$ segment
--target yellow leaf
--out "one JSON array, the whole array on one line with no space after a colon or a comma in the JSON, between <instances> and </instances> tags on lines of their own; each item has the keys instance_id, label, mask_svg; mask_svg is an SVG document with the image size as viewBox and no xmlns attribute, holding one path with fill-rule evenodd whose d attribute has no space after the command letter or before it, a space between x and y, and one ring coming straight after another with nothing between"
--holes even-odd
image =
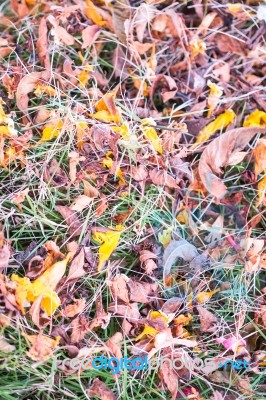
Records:
<instances>
[{"instance_id":1,"label":"yellow leaf","mask_svg":"<svg viewBox=\"0 0 266 400\"><path fill-rule=\"evenodd\" d=\"M159 319L157 318L163 319L165 323L168 323L170 320L168 316L164 313L161 311L151 311L149 314L149 319Z\"/></svg>"},{"instance_id":2,"label":"yellow leaf","mask_svg":"<svg viewBox=\"0 0 266 400\"><path fill-rule=\"evenodd\" d=\"M189 224L189 215L187 210L181 210L183 211L179 212L176 218L179 223L182 223L188 226Z\"/></svg>"},{"instance_id":3,"label":"yellow leaf","mask_svg":"<svg viewBox=\"0 0 266 400\"><path fill-rule=\"evenodd\" d=\"M172 321L176 322L175 323L175 324L186 325L190 323L193 319L193 316L190 314L186 315L182 314L180 315Z\"/></svg>"},{"instance_id":4,"label":"yellow leaf","mask_svg":"<svg viewBox=\"0 0 266 400\"><path fill-rule=\"evenodd\" d=\"M84 12L87 18L92 20L95 24L99 26L103 26L104 25L104 21L101 16L98 12L97 9L91 0L86 0L86 6Z\"/></svg>"},{"instance_id":5,"label":"yellow leaf","mask_svg":"<svg viewBox=\"0 0 266 400\"><path fill-rule=\"evenodd\" d=\"M15 294L17 303L22 313L25 314L24 306L26 301L33 302L37 300L42 295L41 305L42 309L48 314L46 315L52 315L61 303L59 298L57 294L54 290L57 285L63 276L66 269L67 263L72 255L73 254L69 253L64 260L57 262L49 268L38 278L32 282L26 277L20 277L14 273L11 278L11 279L17 283L16 291Z\"/></svg>"},{"instance_id":6,"label":"yellow leaf","mask_svg":"<svg viewBox=\"0 0 266 400\"><path fill-rule=\"evenodd\" d=\"M121 116L115 104L116 89L115 91L108 93L105 94L102 98L102 99L97 102L95 106L96 110L96 113L92 114L91 117L93 117L98 120L105 122L112 122L117 123L121 122Z\"/></svg>"},{"instance_id":7,"label":"yellow leaf","mask_svg":"<svg viewBox=\"0 0 266 400\"><path fill-rule=\"evenodd\" d=\"M76 127L77 133L76 132L77 138L77 144L78 150L81 150L83 148L84 142L84 138L86 135L86 131L88 128L88 124L84 121L79 121L76 123Z\"/></svg>"},{"instance_id":8,"label":"yellow leaf","mask_svg":"<svg viewBox=\"0 0 266 400\"><path fill-rule=\"evenodd\" d=\"M130 140L129 128L127 124L125 123L123 124L122 125L118 127L119 126L113 126L111 129L115 132L117 132L122 136L123 140Z\"/></svg>"},{"instance_id":9,"label":"yellow leaf","mask_svg":"<svg viewBox=\"0 0 266 400\"><path fill-rule=\"evenodd\" d=\"M264 139L260 139L256 147L253 151L253 155L255 160L255 166L254 170L256 178L263 170L266 170L266 140Z\"/></svg>"},{"instance_id":10,"label":"yellow leaf","mask_svg":"<svg viewBox=\"0 0 266 400\"><path fill-rule=\"evenodd\" d=\"M266 191L266 171L265 169L264 174L265 174L263 178L259 181L258 186L258 199L256 205L256 207L260 206L264 199Z\"/></svg>"},{"instance_id":11,"label":"yellow leaf","mask_svg":"<svg viewBox=\"0 0 266 400\"><path fill-rule=\"evenodd\" d=\"M53 87L47 85L37 84L34 93L37 97L40 97L45 93L51 96L56 96L57 92L56 91Z\"/></svg>"},{"instance_id":12,"label":"yellow leaf","mask_svg":"<svg viewBox=\"0 0 266 400\"><path fill-rule=\"evenodd\" d=\"M121 231L125 229L120 225L116 226L117 231L97 232L92 235L93 239L100 243L102 243L99 249L99 256L98 271L101 271L103 266L117 246L119 242L121 234Z\"/></svg>"},{"instance_id":13,"label":"yellow leaf","mask_svg":"<svg viewBox=\"0 0 266 400\"><path fill-rule=\"evenodd\" d=\"M199 134L194 145L192 145L192 149L194 149L199 144L204 142L210 138L210 136L218 130L221 130L228 126L234 119L237 115L231 110L226 110L224 113L220 114L217 118L202 129Z\"/></svg>"},{"instance_id":14,"label":"yellow leaf","mask_svg":"<svg viewBox=\"0 0 266 400\"><path fill-rule=\"evenodd\" d=\"M32 6L36 4L37 4L37 0L26 0L26 4L30 6Z\"/></svg>"},{"instance_id":15,"label":"yellow leaf","mask_svg":"<svg viewBox=\"0 0 266 400\"><path fill-rule=\"evenodd\" d=\"M3 108L3 104L5 104L5 103L0 97L0 136L4 136L8 137L13 136L17 136L17 132L14 128L14 121L6 115Z\"/></svg>"},{"instance_id":16,"label":"yellow leaf","mask_svg":"<svg viewBox=\"0 0 266 400\"><path fill-rule=\"evenodd\" d=\"M220 289L218 289L208 292L201 292L199 293L195 296L199 304L205 303L206 302L216 293L220 291Z\"/></svg>"},{"instance_id":17,"label":"yellow leaf","mask_svg":"<svg viewBox=\"0 0 266 400\"><path fill-rule=\"evenodd\" d=\"M243 124L244 127L265 127L266 125L266 112L260 110L256 110L250 114L245 120Z\"/></svg>"},{"instance_id":18,"label":"yellow leaf","mask_svg":"<svg viewBox=\"0 0 266 400\"><path fill-rule=\"evenodd\" d=\"M163 231L163 232L158 234L159 241L163 246L165 249L168 246L171 240L171 233L173 229L172 227L169 228Z\"/></svg>"},{"instance_id":19,"label":"yellow leaf","mask_svg":"<svg viewBox=\"0 0 266 400\"><path fill-rule=\"evenodd\" d=\"M106 154L106 157L102 160L102 164L107 168L110 169L113 167L113 163L114 163L110 155L112 155L112 151L108 151ZM115 173L115 174L119 179L119 184L120 186L126 184L121 170L120 167L117 167Z\"/></svg>"},{"instance_id":20,"label":"yellow leaf","mask_svg":"<svg viewBox=\"0 0 266 400\"><path fill-rule=\"evenodd\" d=\"M6 126L0 125L0 136L9 137L13 134L12 133L9 128L10 127Z\"/></svg>"},{"instance_id":21,"label":"yellow leaf","mask_svg":"<svg viewBox=\"0 0 266 400\"><path fill-rule=\"evenodd\" d=\"M162 154L163 150L161 140L158 136L155 129L151 126L145 126L148 125L155 125L155 123L153 119L151 118L147 118L142 120L142 126L141 128L145 136L150 142L153 148L160 154Z\"/></svg>"},{"instance_id":22,"label":"yellow leaf","mask_svg":"<svg viewBox=\"0 0 266 400\"><path fill-rule=\"evenodd\" d=\"M39 142L42 142L49 141L57 137L60 133L63 126L63 121L58 121L56 124L51 126L50 124L44 128L42 132L42 136Z\"/></svg>"},{"instance_id":23,"label":"yellow leaf","mask_svg":"<svg viewBox=\"0 0 266 400\"><path fill-rule=\"evenodd\" d=\"M136 337L135 340L137 341L141 339L145 336L147 336L151 338L155 337L159 332L159 331L152 327L148 325L145 325L144 328L143 332Z\"/></svg>"},{"instance_id":24,"label":"yellow leaf","mask_svg":"<svg viewBox=\"0 0 266 400\"><path fill-rule=\"evenodd\" d=\"M209 108L207 116L208 119L210 117L213 111L216 107L219 101L219 99L222 95L223 94L223 90L221 87L214 83L209 80L208 80L207 84L210 89L210 92L208 97L207 102Z\"/></svg>"},{"instance_id":25,"label":"yellow leaf","mask_svg":"<svg viewBox=\"0 0 266 400\"><path fill-rule=\"evenodd\" d=\"M206 49L206 45L203 40L202 40L197 37L194 37L190 42L190 44L189 49L191 54L190 57L192 61L196 56L200 54L204 54Z\"/></svg>"}]
</instances>

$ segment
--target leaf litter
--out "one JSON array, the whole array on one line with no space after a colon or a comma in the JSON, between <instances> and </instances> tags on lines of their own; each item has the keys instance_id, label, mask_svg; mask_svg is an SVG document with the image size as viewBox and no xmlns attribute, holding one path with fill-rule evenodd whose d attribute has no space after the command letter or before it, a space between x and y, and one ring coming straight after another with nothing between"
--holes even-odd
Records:
<instances>
[{"instance_id":1,"label":"leaf litter","mask_svg":"<svg viewBox=\"0 0 266 400\"><path fill-rule=\"evenodd\" d=\"M27 379L32 395L39 398L97 398L111 400L120 398L217 399L259 398L265 390L262 378L266 360L264 337L266 326L265 269L266 141L265 62L265 6L256 0L236 3L153 1L75 1L9 0L2 5L0 19L2 35L0 42L0 165L1 171L0 284L0 345L5 375L1 386L9 398L23 398L24 394L12 371L17 356L21 359L21 379ZM121 371L113 375L104 370L96 376L91 364L93 356L102 356L119 358L137 356L163 360L152 379L150 371ZM193 368L171 369L164 357L179 360L182 354L188 359L245 360L251 364L247 371L205 367L199 372ZM69 361L54 372L51 397L42 384L51 373L51 365L55 360L66 361L67 357L88 357L89 368L74 370ZM28 372L37 370L40 376L35 383ZM64 379L64 374L72 374L76 385ZM9 390L9 380L15 385L15 391ZM125 390L129 383L130 395Z\"/></svg>"}]
</instances>

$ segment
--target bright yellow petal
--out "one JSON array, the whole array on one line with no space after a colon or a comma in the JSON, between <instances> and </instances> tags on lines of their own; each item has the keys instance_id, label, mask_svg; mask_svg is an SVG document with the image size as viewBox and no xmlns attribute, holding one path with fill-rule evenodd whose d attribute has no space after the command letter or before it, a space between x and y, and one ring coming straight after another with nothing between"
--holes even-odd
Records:
<instances>
[{"instance_id":1,"label":"bright yellow petal","mask_svg":"<svg viewBox=\"0 0 266 400\"><path fill-rule=\"evenodd\" d=\"M199 144L204 142L209 139L212 134L219 130L221 130L228 126L234 119L237 115L231 110L226 110L224 113L220 114L217 118L202 129L199 134L194 145L192 145L192 149L194 149Z\"/></svg>"},{"instance_id":2,"label":"bright yellow petal","mask_svg":"<svg viewBox=\"0 0 266 400\"><path fill-rule=\"evenodd\" d=\"M266 112L260 110L256 110L250 114L245 120L243 124L244 127L262 127L266 126Z\"/></svg>"},{"instance_id":3,"label":"bright yellow petal","mask_svg":"<svg viewBox=\"0 0 266 400\"><path fill-rule=\"evenodd\" d=\"M119 242L121 234L121 231L109 231L105 232L97 232L92 236L97 242L102 243L99 249L99 256L98 271L102 271L101 270L104 264L109 258L117 246Z\"/></svg>"}]
</instances>

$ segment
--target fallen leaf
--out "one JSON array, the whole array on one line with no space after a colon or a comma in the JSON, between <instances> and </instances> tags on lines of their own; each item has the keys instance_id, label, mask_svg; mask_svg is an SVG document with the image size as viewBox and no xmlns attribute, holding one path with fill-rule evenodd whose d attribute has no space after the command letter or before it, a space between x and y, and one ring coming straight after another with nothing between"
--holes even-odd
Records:
<instances>
[{"instance_id":1,"label":"fallen leaf","mask_svg":"<svg viewBox=\"0 0 266 400\"><path fill-rule=\"evenodd\" d=\"M253 112L247 117L246 118L243 124L244 127L265 127L266 125L266 112L262 111L257 109Z\"/></svg>"},{"instance_id":2,"label":"fallen leaf","mask_svg":"<svg viewBox=\"0 0 266 400\"><path fill-rule=\"evenodd\" d=\"M0 268L3 268L8 266L9 260L11 253L10 255L10 250L8 244L4 244L3 247L0 248Z\"/></svg>"},{"instance_id":3,"label":"fallen leaf","mask_svg":"<svg viewBox=\"0 0 266 400\"><path fill-rule=\"evenodd\" d=\"M126 275L122 274L119 274L112 280L108 282L108 287L109 285L111 290L113 297L114 295L115 301L118 298L123 301L127 304L129 304L129 295L127 285L127 283L129 280Z\"/></svg>"},{"instance_id":4,"label":"fallen leaf","mask_svg":"<svg viewBox=\"0 0 266 400\"><path fill-rule=\"evenodd\" d=\"M156 131L152 125L156 125L155 121L151 118L145 118L147 119L143 119L141 123L142 123L141 130L143 131L144 135L150 142L153 148L160 154L164 153L163 152L161 140L158 136L156 132ZM152 126L147 126L150 125Z\"/></svg>"},{"instance_id":5,"label":"fallen leaf","mask_svg":"<svg viewBox=\"0 0 266 400\"><path fill-rule=\"evenodd\" d=\"M29 190L27 187L25 190L15 193L12 198L12 202L16 204L18 207L21 212L22 210L21 204L25 201L25 196L28 195Z\"/></svg>"},{"instance_id":6,"label":"fallen leaf","mask_svg":"<svg viewBox=\"0 0 266 400\"><path fill-rule=\"evenodd\" d=\"M53 357L53 350L58 346L60 341L60 337L59 336L55 339L53 339L49 337L44 335L40 332L39 334L35 335L28 335L24 333L23 332L23 336L31 343L31 346L27 354L32 360L37 361L45 361Z\"/></svg>"},{"instance_id":7,"label":"fallen leaf","mask_svg":"<svg viewBox=\"0 0 266 400\"><path fill-rule=\"evenodd\" d=\"M168 174L167 173L167 172L163 170L158 170L156 167L149 172L149 175L152 181L155 185L164 186L174 189L178 188L175 178Z\"/></svg>"},{"instance_id":8,"label":"fallen leaf","mask_svg":"<svg viewBox=\"0 0 266 400\"><path fill-rule=\"evenodd\" d=\"M119 242L121 234L124 229L123 227L118 225L116 228L119 230L115 231L111 230L106 232L95 232L92 237L98 242L102 243L99 249L99 256L98 271L100 272L102 269L105 263L109 258L117 246Z\"/></svg>"},{"instance_id":9,"label":"fallen leaf","mask_svg":"<svg viewBox=\"0 0 266 400\"><path fill-rule=\"evenodd\" d=\"M41 72L32 72L21 79L18 85L16 95L16 100L18 109L23 112L26 113L28 112L28 106L29 98L28 94L34 91L35 88L37 83L41 81L43 78L44 82L46 77L47 79L47 73Z\"/></svg>"},{"instance_id":10,"label":"fallen leaf","mask_svg":"<svg viewBox=\"0 0 266 400\"><path fill-rule=\"evenodd\" d=\"M221 130L225 128L233 121L236 116L234 112L231 110L226 110L224 113L219 115L215 120L211 122L200 131L195 143L191 146L193 150L199 144L203 143L209 139L211 135L213 135L217 130Z\"/></svg>"},{"instance_id":11,"label":"fallen leaf","mask_svg":"<svg viewBox=\"0 0 266 400\"><path fill-rule=\"evenodd\" d=\"M50 14L47 19L53 26L52 34L53 34L55 38L55 42L59 44L61 40L65 45L70 45L68 46L74 45L75 41L75 38L70 34L66 31L66 29L60 26L59 25L56 19Z\"/></svg>"},{"instance_id":12,"label":"fallen leaf","mask_svg":"<svg viewBox=\"0 0 266 400\"><path fill-rule=\"evenodd\" d=\"M87 391L87 395L95 397L96 395L99 399L104 400L116 400L116 398L112 391L98 378L94 378L93 382L89 387Z\"/></svg>"},{"instance_id":13,"label":"fallen leaf","mask_svg":"<svg viewBox=\"0 0 266 400\"><path fill-rule=\"evenodd\" d=\"M139 302L144 304L153 301L157 296L158 283L151 283L138 281L131 279L127 280L127 285L129 289L129 293L130 301L135 302Z\"/></svg>"},{"instance_id":14,"label":"fallen leaf","mask_svg":"<svg viewBox=\"0 0 266 400\"><path fill-rule=\"evenodd\" d=\"M218 289L212 290L214 291L204 292L200 292L195 296L196 298L198 303L201 304L206 302L209 301L212 296L216 293L220 291L219 287Z\"/></svg>"},{"instance_id":15,"label":"fallen leaf","mask_svg":"<svg viewBox=\"0 0 266 400\"><path fill-rule=\"evenodd\" d=\"M84 12L87 18L91 20L94 23L99 26L103 26L104 25L104 21L102 17L98 12L97 8L91 0L86 0L86 5L84 9Z\"/></svg>"},{"instance_id":16,"label":"fallen leaf","mask_svg":"<svg viewBox=\"0 0 266 400\"><path fill-rule=\"evenodd\" d=\"M105 122L111 122L118 123L121 121L121 117L120 112L117 108L115 104L115 101L116 91L111 91L113 92L106 93L102 98L102 99L97 102L95 106L96 110L96 113L89 115L92 117L98 120Z\"/></svg>"},{"instance_id":17,"label":"fallen leaf","mask_svg":"<svg viewBox=\"0 0 266 400\"><path fill-rule=\"evenodd\" d=\"M248 50L245 41L241 39L239 39L230 35L229 35L221 33L215 35L216 44L219 50L224 53L229 53L231 52L239 55L244 56L246 55Z\"/></svg>"},{"instance_id":18,"label":"fallen leaf","mask_svg":"<svg viewBox=\"0 0 266 400\"><path fill-rule=\"evenodd\" d=\"M122 344L123 340L123 336L122 333L118 332L116 332L111 338L106 341L106 345L111 352L116 358L121 359L123 356L121 349Z\"/></svg>"},{"instance_id":19,"label":"fallen leaf","mask_svg":"<svg viewBox=\"0 0 266 400\"><path fill-rule=\"evenodd\" d=\"M59 212L64 219L67 225L69 226L68 231L70 235L74 237L80 235L82 231L82 224L78 217L76 212L74 212L69 208L71 207L59 205L55 207L56 211Z\"/></svg>"},{"instance_id":20,"label":"fallen leaf","mask_svg":"<svg viewBox=\"0 0 266 400\"><path fill-rule=\"evenodd\" d=\"M205 308L199 305L196 307L199 314L200 320L200 331L203 332L214 332L217 330L217 326L216 324L218 321L218 319L209 311Z\"/></svg>"},{"instance_id":21,"label":"fallen leaf","mask_svg":"<svg viewBox=\"0 0 266 400\"><path fill-rule=\"evenodd\" d=\"M159 372L159 376L162 381L166 386L170 392L171 394L171 400L175 400L178 392L178 386L179 388L178 379L179 377L174 368L171 368L170 363L167 361L163 361L160 365Z\"/></svg>"},{"instance_id":22,"label":"fallen leaf","mask_svg":"<svg viewBox=\"0 0 266 400\"><path fill-rule=\"evenodd\" d=\"M221 179L216 174L221 174L221 167L226 166L232 153L243 149L256 134L262 133L266 132L266 128L238 128L229 131L215 139L206 147L201 156L198 169L201 180L208 192L220 200L227 194L227 189Z\"/></svg>"},{"instance_id":23,"label":"fallen leaf","mask_svg":"<svg viewBox=\"0 0 266 400\"><path fill-rule=\"evenodd\" d=\"M266 190L266 169L264 172L264 177L259 181L258 186L258 198L256 203L256 207L258 207L263 203L264 205L264 201Z\"/></svg>"},{"instance_id":24,"label":"fallen leaf","mask_svg":"<svg viewBox=\"0 0 266 400\"><path fill-rule=\"evenodd\" d=\"M8 341L2 336L0 336L0 351L6 353L6 354L14 352L16 349L16 347L8 343Z\"/></svg>"},{"instance_id":25,"label":"fallen leaf","mask_svg":"<svg viewBox=\"0 0 266 400\"><path fill-rule=\"evenodd\" d=\"M158 266L154 260L155 260L158 258L155 254L148 250L142 250L140 253L140 262L144 264L144 267L142 266L145 270L145 272L149 275L151 275L153 270L157 269L158 267Z\"/></svg>"},{"instance_id":26,"label":"fallen leaf","mask_svg":"<svg viewBox=\"0 0 266 400\"><path fill-rule=\"evenodd\" d=\"M185 261L192 261L195 257L199 255L199 254L195 246L194 246L182 238L181 240L172 240L166 248L164 252L163 259L164 270L163 273L164 284L166 285L166 283L167 279L170 274L171 268L178 258L182 258Z\"/></svg>"},{"instance_id":27,"label":"fallen leaf","mask_svg":"<svg viewBox=\"0 0 266 400\"><path fill-rule=\"evenodd\" d=\"M63 276L65 272L68 261L72 257L70 252L63 261L59 261L54 264L49 268L38 278L32 282L26 277L20 277L16 274L12 274L11 280L17 283L16 290L15 294L17 303L22 313L25 314L24 306L26 301L31 302L35 302L42 295L41 305L42 309L46 312L48 316L53 315L55 311L59 306L61 302L56 292L54 291L57 285Z\"/></svg>"},{"instance_id":28,"label":"fallen leaf","mask_svg":"<svg viewBox=\"0 0 266 400\"><path fill-rule=\"evenodd\" d=\"M134 303L128 304L130 305L114 302L116 303L112 303L108 306L108 310L114 314L115 315L124 317L130 322L135 323L139 321L140 317L140 313L138 309L138 303Z\"/></svg>"},{"instance_id":29,"label":"fallen leaf","mask_svg":"<svg viewBox=\"0 0 266 400\"><path fill-rule=\"evenodd\" d=\"M220 337L216 339L216 343L221 344L222 344L225 349L233 352L237 356L243 353L243 349L245 349L246 345L246 341L239 336L239 337L234 336L236 335L232 335L228 338Z\"/></svg>"},{"instance_id":30,"label":"fallen leaf","mask_svg":"<svg viewBox=\"0 0 266 400\"><path fill-rule=\"evenodd\" d=\"M39 23L39 28L38 35L39 35L38 39L36 43L36 47L41 64L44 68L49 69L50 69L50 62L48 46L48 32L47 28L46 19L45 17L42 17Z\"/></svg>"},{"instance_id":31,"label":"fallen leaf","mask_svg":"<svg viewBox=\"0 0 266 400\"><path fill-rule=\"evenodd\" d=\"M100 27L96 25L90 25L82 31L82 40L83 42L82 47L83 49L91 46L95 41L98 37L101 31Z\"/></svg>"},{"instance_id":32,"label":"fallen leaf","mask_svg":"<svg viewBox=\"0 0 266 400\"><path fill-rule=\"evenodd\" d=\"M68 275L65 283L69 281L69 280L78 279L86 274L85 270L83 269L85 261L85 255L84 248L81 248L77 255L73 258L70 266Z\"/></svg>"},{"instance_id":33,"label":"fallen leaf","mask_svg":"<svg viewBox=\"0 0 266 400\"><path fill-rule=\"evenodd\" d=\"M214 110L217 106L219 102L219 100L223 93L223 89L221 87L214 83L209 80L207 81L207 85L210 89L210 92L207 100L207 104L209 108L208 111L207 118L209 118Z\"/></svg>"},{"instance_id":34,"label":"fallen leaf","mask_svg":"<svg viewBox=\"0 0 266 400\"><path fill-rule=\"evenodd\" d=\"M257 143L257 145L255 149L253 150L253 154L255 162L255 166L254 170L256 178L263 170L266 170L266 139L260 139Z\"/></svg>"},{"instance_id":35,"label":"fallen leaf","mask_svg":"<svg viewBox=\"0 0 266 400\"><path fill-rule=\"evenodd\" d=\"M84 179L82 181L84 185L84 195L89 197L92 198L98 197L100 193L99 192L95 187L91 185L88 181Z\"/></svg>"},{"instance_id":36,"label":"fallen leaf","mask_svg":"<svg viewBox=\"0 0 266 400\"><path fill-rule=\"evenodd\" d=\"M80 212L85 208L89 206L92 202L92 198L85 195L80 195L75 199L70 207L70 209L74 211L78 211Z\"/></svg>"}]
</instances>

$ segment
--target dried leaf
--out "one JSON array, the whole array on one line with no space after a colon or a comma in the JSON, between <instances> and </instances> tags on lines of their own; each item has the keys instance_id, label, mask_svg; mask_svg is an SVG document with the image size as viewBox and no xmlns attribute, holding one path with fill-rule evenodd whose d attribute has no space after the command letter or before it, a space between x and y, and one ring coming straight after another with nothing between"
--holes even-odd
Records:
<instances>
[{"instance_id":1,"label":"dried leaf","mask_svg":"<svg viewBox=\"0 0 266 400\"><path fill-rule=\"evenodd\" d=\"M64 308L63 315L68 318L71 318L82 312L83 312L84 309L86 305L86 300L82 298L80 299L76 299L75 298L74 303L68 305Z\"/></svg>"},{"instance_id":2,"label":"dried leaf","mask_svg":"<svg viewBox=\"0 0 266 400\"><path fill-rule=\"evenodd\" d=\"M163 170L159 170L156 168L155 168L149 172L149 175L153 183L156 185L166 186L170 188L174 189L178 188L175 178L168 174L167 173L167 172Z\"/></svg>"},{"instance_id":3,"label":"dried leaf","mask_svg":"<svg viewBox=\"0 0 266 400\"><path fill-rule=\"evenodd\" d=\"M157 134L155 129L151 126L147 126L150 125L156 125L153 119L151 118L147 118L142 120L142 126L141 128L145 136L150 142L153 148L160 154L162 154L163 153L162 144L160 139Z\"/></svg>"},{"instance_id":4,"label":"dried leaf","mask_svg":"<svg viewBox=\"0 0 266 400\"><path fill-rule=\"evenodd\" d=\"M260 110L256 110L250 114L245 120L243 124L244 127L265 127L266 125L266 112Z\"/></svg>"},{"instance_id":5,"label":"dried leaf","mask_svg":"<svg viewBox=\"0 0 266 400\"><path fill-rule=\"evenodd\" d=\"M84 267L85 259L85 255L84 248L81 248L79 252L73 259L70 266L69 272L67 277L66 282L70 281L68 280L78 279L86 274L86 273L83 268Z\"/></svg>"},{"instance_id":6,"label":"dried leaf","mask_svg":"<svg viewBox=\"0 0 266 400\"><path fill-rule=\"evenodd\" d=\"M168 277L170 273L172 267L178 258L182 258L185 261L192 261L197 255L198 257L198 252L195 246L194 246L182 238L181 240L175 241L177 240L172 240L167 247L164 252L163 259L164 271L163 273L165 286Z\"/></svg>"},{"instance_id":7,"label":"dried leaf","mask_svg":"<svg viewBox=\"0 0 266 400\"><path fill-rule=\"evenodd\" d=\"M24 337L31 343L31 347L27 353L30 358L35 361L45 361L53 357L53 352L52 350L56 348L58 345L60 341L60 337L59 336L55 339L53 339L49 337L44 335L40 332L39 334L35 335L28 335L24 333L23 334Z\"/></svg>"},{"instance_id":8,"label":"dried leaf","mask_svg":"<svg viewBox=\"0 0 266 400\"><path fill-rule=\"evenodd\" d=\"M86 5L84 11L85 14L87 18L91 20L94 23L99 26L103 26L104 25L104 21L102 17L98 12L97 8L91 0L86 0Z\"/></svg>"},{"instance_id":9,"label":"dried leaf","mask_svg":"<svg viewBox=\"0 0 266 400\"><path fill-rule=\"evenodd\" d=\"M0 336L0 351L6 353L11 353L15 351L16 349L16 347L8 343L8 341L2 336Z\"/></svg>"},{"instance_id":10,"label":"dried leaf","mask_svg":"<svg viewBox=\"0 0 266 400\"><path fill-rule=\"evenodd\" d=\"M253 150L253 154L255 161L255 166L254 170L256 178L263 170L266 170L266 139L260 139L257 143L257 145L255 149Z\"/></svg>"},{"instance_id":11,"label":"dried leaf","mask_svg":"<svg viewBox=\"0 0 266 400\"><path fill-rule=\"evenodd\" d=\"M47 73L45 76L43 72L33 72L23 77L18 85L16 94L16 98L17 106L19 110L25 112L23 113L27 113L28 109L28 106L29 98L28 94L34 91L36 84L47 76Z\"/></svg>"},{"instance_id":12,"label":"dried leaf","mask_svg":"<svg viewBox=\"0 0 266 400\"><path fill-rule=\"evenodd\" d=\"M118 229L117 231L97 232L97 231L93 234L93 238L98 242L102 243L99 249L99 256L98 271L101 271L105 263L109 258L117 246L120 239L121 234L124 229L123 227L118 225L116 228Z\"/></svg>"},{"instance_id":13,"label":"dried leaf","mask_svg":"<svg viewBox=\"0 0 266 400\"><path fill-rule=\"evenodd\" d=\"M129 280L126 275L122 274L119 274L121 275L117 275L112 281L111 280L108 284L115 299L117 300L117 298L118 298L123 301L127 304L129 304L129 295L127 285L127 283Z\"/></svg>"},{"instance_id":14,"label":"dried leaf","mask_svg":"<svg viewBox=\"0 0 266 400\"><path fill-rule=\"evenodd\" d=\"M261 205L264 201L266 190L266 170L263 172L265 173L263 178L259 181L258 186L258 198L256 204L257 207Z\"/></svg>"},{"instance_id":15,"label":"dried leaf","mask_svg":"<svg viewBox=\"0 0 266 400\"><path fill-rule=\"evenodd\" d=\"M116 91L112 91L114 92L106 93L102 98L102 99L97 102L95 106L97 112L93 114L89 115L92 117L98 120L105 122L112 122L117 123L121 122L121 117L120 112L117 108L115 104L115 101Z\"/></svg>"},{"instance_id":16,"label":"dried leaf","mask_svg":"<svg viewBox=\"0 0 266 400\"><path fill-rule=\"evenodd\" d=\"M89 396L97 396L99 399L104 400L116 400L116 398L112 391L98 378L94 378L93 382L88 389L87 392Z\"/></svg>"},{"instance_id":17,"label":"dried leaf","mask_svg":"<svg viewBox=\"0 0 266 400\"><path fill-rule=\"evenodd\" d=\"M32 282L26 277L20 277L16 274L12 274L12 281L17 282L16 290L15 294L17 303L22 313L25 314L24 306L26 301L30 302L34 302L38 300L39 296L42 296L41 305L42 309L50 316L54 313L61 303L59 298L56 292L54 291L57 285L63 276L65 272L66 268L68 262L71 257L70 252L63 261L59 261L54 264L49 268L38 278Z\"/></svg>"},{"instance_id":18,"label":"dried leaf","mask_svg":"<svg viewBox=\"0 0 266 400\"><path fill-rule=\"evenodd\" d=\"M99 35L101 31L101 29L96 25L90 25L82 31L82 40L83 42L82 47L83 49L89 47L95 42Z\"/></svg>"},{"instance_id":19,"label":"dried leaf","mask_svg":"<svg viewBox=\"0 0 266 400\"><path fill-rule=\"evenodd\" d=\"M175 400L178 392L178 379L179 377L174 368L171 368L170 363L167 361L163 361L160 366L159 371L159 376L170 392L171 394L171 400Z\"/></svg>"},{"instance_id":20,"label":"dried leaf","mask_svg":"<svg viewBox=\"0 0 266 400\"><path fill-rule=\"evenodd\" d=\"M243 149L256 134L265 133L266 129L262 128L237 128L229 131L215 139L206 147L201 156L198 169L201 180L208 192L220 200L227 194L227 189L221 179L216 174L221 174L221 167L226 166L232 153Z\"/></svg>"},{"instance_id":21,"label":"dried leaf","mask_svg":"<svg viewBox=\"0 0 266 400\"><path fill-rule=\"evenodd\" d=\"M0 268L7 267L9 262L10 254L10 252L8 244L4 244L2 248L0 248Z\"/></svg>"},{"instance_id":22,"label":"dried leaf","mask_svg":"<svg viewBox=\"0 0 266 400\"><path fill-rule=\"evenodd\" d=\"M99 191L94 187L86 180L82 180L82 181L84 185L84 195L90 197L90 198L94 198L100 195Z\"/></svg>"},{"instance_id":23,"label":"dried leaf","mask_svg":"<svg viewBox=\"0 0 266 400\"><path fill-rule=\"evenodd\" d=\"M208 79L207 85L210 89L210 92L207 100L207 104L209 108L207 116L207 118L209 118L214 110L217 106L219 102L219 100L223 93L223 89L221 87L214 83L209 80Z\"/></svg>"},{"instance_id":24,"label":"dried leaf","mask_svg":"<svg viewBox=\"0 0 266 400\"><path fill-rule=\"evenodd\" d=\"M36 47L41 64L44 68L49 69L50 69L50 63L48 45L48 38L47 36L48 32L47 28L46 19L45 17L42 17L39 24L39 28L38 35L39 35L38 39L36 43Z\"/></svg>"},{"instance_id":25,"label":"dried leaf","mask_svg":"<svg viewBox=\"0 0 266 400\"><path fill-rule=\"evenodd\" d=\"M210 136L218 130L221 130L225 128L233 121L236 116L234 112L231 110L227 110L222 114L221 114L213 121L206 126L200 131L195 143L192 147L193 150L197 145L206 141L210 138Z\"/></svg>"},{"instance_id":26,"label":"dried leaf","mask_svg":"<svg viewBox=\"0 0 266 400\"><path fill-rule=\"evenodd\" d=\"M216 44L218 48L221 52L227 53L231 52L240 55L244 56L246 55L248 50L245 41L241 39L239 39L230 35L219 33L220 34L216 34L215 38L216 40Z\"/></svg>"},{"instance_id":27,"label":"dried leaf","mask_svg":"<svg viewBox=\"0 0 266 400\"><path fill-rule=\"evenodd\" d=\"M80 212L85 208L89 206L93 200L92 198L85 195L80 195L75 199L70 207L70 209L74 211L78 211Z\"/></svg>"},{"instance_id":28,"label":"dried leaf","mask_svg":"<svg viewBox=\"0 0 266 400\"><path fill-rule=\"evenodd\" d=\"M53 35L54 33L56 43L60 44L60 40L66 45L72 46L75 42L75 38L70 34L66 31L66 29L60 26L59 25L56 19L51 14L48 16L48 20L53 26Z\"/></svg>"},{"instance_id":29,"label":"dried leaf","mask_svg":"<svg viewBox=\"0 0 266 400\"><path fill-rule=\"evenodd\" d=\"M56 211L57 211L61 214L69 228L68 230L69 234L73 236L73 237L78 236L81 234L82 230L82 224L78 217L77 216L76 212L74 212L67 206L62 206L60 205L55 207Z\"/></svg>"},{"instance_id":30,"label":"dried leaf","mask_svg":"<svg viewBox=\"0 0 266 400\"><path fill-rule=\"evenodd\" d=\"M218 319L209 311L205 308L201 306L197 306L197 310L199 314L200 320L200 331L203 332L215 332L217 329L216 323L218 322Z\"/></svg>"}]
</instances>

